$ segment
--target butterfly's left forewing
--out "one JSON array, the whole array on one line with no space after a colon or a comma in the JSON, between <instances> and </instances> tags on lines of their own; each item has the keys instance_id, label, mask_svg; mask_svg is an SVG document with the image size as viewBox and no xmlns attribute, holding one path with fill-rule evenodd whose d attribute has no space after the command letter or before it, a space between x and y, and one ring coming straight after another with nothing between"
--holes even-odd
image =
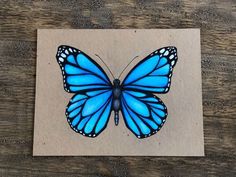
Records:
<instances>
[{"instance_id":1,"label":"butterfly's left forewing","mask_svg":"<svg viewBox=\"0 0 236 177\"><path fill-rule=\"evenodd\" d=\"M67 92L75 93L92 90L108 89L111 88L111 83L109 79L103 69L90 57L80 50L69 46L62 45L58 47L58 49L56 57L59 64L61 68L63 76L64 88Z\"/></svg>"}]
</instances>

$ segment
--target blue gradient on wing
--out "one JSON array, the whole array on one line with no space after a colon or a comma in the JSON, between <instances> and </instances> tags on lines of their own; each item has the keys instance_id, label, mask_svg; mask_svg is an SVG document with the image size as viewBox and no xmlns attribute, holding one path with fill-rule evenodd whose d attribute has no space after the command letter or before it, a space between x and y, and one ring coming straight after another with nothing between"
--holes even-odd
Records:
<instances>
[{"instance_id":1,"label":"blue gradient on wing","mask_svg":"<svg viewBox=\"0 0 236 177\"><path fill-rule=\"evenodd\" d=\"M111 105L112 102L110 101L106 108L105 109L105 110L102 115L98 121L97 126L95 128L95 133L98 134L105 126L108 120L110 115Z\"/></svg>"},{"instance_id":2,"label":"blue gradient on wing","mask_svg":"<svg viewBox=\"0 0 236 177\"><path fill-rule=\"evenodd\" d=\"M109 87L110 86L102 85L88 85L84 86L71 86L69 87L72 92L79 92L80 91L94 89L92 90L96 89L100 89L103 88L104 89L108 89Z\"/></svg>"},{"instance_id":3,"label":"blue gradient on wing","mask_svg":"<svg viewBox=\"0 0 236 177\"><path fill-rule=\"evenodd\" d=\"M152 57L148 60L147 60L141 64L130 73L124 81L124 83L125 85L130 83L138 79L139 78L143 77L148 74L152 71L153 71L157 64L159 60L159 55L158 57L157 55Z\"/></svg>"},{"instance_id":4,"label":"blue gradient on wing","mask_svg":"<svg viewBox=\"0 0 236 177\"><path fill-rule=\"evenodd\" d=\"M150 126L154 129L158 129L158 125L154 122L151 120L147 118L143 118L142 120L143 120Z\"/></svg>"},{"instance_id":5,"label":"blue gradient on wing","mask_svg":"<svg viewBox=\"0 0 236 177\"><path fill-rule=\"evenodd\" d=\"M139 117L135 114L134 113L131 109L130 112L129 110L130 115L136 123L138 126L139 124L140 131L141 129L142 134L149 134L151 131L149 127L139 118L141 117Z\"/></svg>"},{"instance_id":6,"label":"blue gradient on wing","mask_svg":"<svg viewBox=\"0 0 236 177\"><path fill-rule=\"evenodd\" d=\"M133 111L139 113L137 114L141 115L145 117L148 117L150 115L149 111L147 107L143 102L132 96L124 92L123 94L123 98L125 98L125 100L129 108L133 110Z\"/></svg>"},{"instance_id":7,"label":"blue gradient on wing","mask_svg":"<svg viewBox=\"0 0 236 177\"><path fill-rule=\"evenodd\" d=\"M108 91L106 92L105 92L96 96L89 98L86 102L83 109L82 114L83 116L87 116L93 114L101 108L105 103L111 95L112 93L112 91Z\"/></svg>"},{"instance_id":8,"label":"blue gradient on wing","mask_svg":"<svg viewBox=\"0 0 236 177\"><path fill-rule=\"evenodd\" d=\"M153 118L158 125L161 125L162 121L161 118L155 113L153 112L151 113Z\"/></svg>"},{"instance_id":9,"label":"blue gradient on wing","mask_svg":"<svg viewBox=\"0 0 236 177\"><path fill-rule=\"evenodd\" d=\"M129 128L130 129L132 129L130 130L136 134L136 136L138 136L140 135L140 132L138 128L130 116L128 112L128 111L124 105L124 102L122 105L122 112L126 123Z\"/></svg>"},{"instance_id":10,"label":"blue gradient on wing","mask_svg":"<svg viewBox=\"0 0 236 177\"><path fill-rule=\"evenodd\" d=\"M81 115L79 115L75 117L72 122L72 126L74 126L80 121Z\"/></svg>"},{"instance_id":11,"label":"blue gradient on wing","mask_svg":"<svg viewBox=\"0 0 236 177\"><path fill-rule=\"evenodd\" d=\"M77 75L75 76L68 76L67 79L68 84L73 85L85 85L100 84L104 84L104 81L97 77L93 75Z\"/></svg>"},{"instance_id":12,"label":"blue gradient on wing","mask_svg":"<svg viewBox=\"0 0 236 177\"><path fill-rule=\"evenodd\" d=\"M86 134L87 132L87 134L90 133L93 129L94 127L101 115L104 110L104 106L103 109L101 109L98 111L93 115L92 115L90 119L87 123L84 130Z\"/></svg>"},{"instance_id":13,"label":"blue gradient on wing","mask_svg":"<svg viewBox=\"0 0 236 177\"><path fill-rule=\"evenodd\" d=\"M158 115L161 117L164 117L165 116L165 112L164 111L159 109L153 108L152 110Z\"/></svg>"},{"instance_id":14,"label":"blue gradient on wing","mask_svg":"<svg viewBox=\"0 0 236 177\"><path fill-rule=\"evenodd\" d=\"M82 130L89 119L91 117L88 116L86 117L82 119L84 120L80 120L82 121L78 124L77 128L78 130Z\"/></svg>"},{"instance_id":15,"label":"blue gradient on wing","mask_svg":"<svg viewBox=\"0 0 236 177\"><path fill-rule=\"evenodd\" d=\"M157 66L157 68L158 68L164 65L168 62L167 58L163 57L161 57L159 62Z\"/></svg>"},{"instance_id":16,"label":"blue gradient on wing","mask_svg":"<svg viewBox=\"0 0 236 177\"><path fill-rule=\"evenodd\" d=\"M80 94L76 94L72 99L71 101L73 102L80 101L88 97L85 95Z\"/></svg>"},{"instance_id":17,"label":"blue gradient on wing","mask_svg":"<svg viewBox=\"0 0 236 177\"><path fill-rule=\"evenodd\" d=\"M71 64L66 64L65 67L65 73L71 75L77 75L89 73L87 72L86 71L74 66L70 65Z\"/></svg>"},{"instance_id":18,"label":"blue gradient on wing","mask_svg":"<svg viewBox=\"0 0 236 177\"><path fill-rule=\"evenodd\" d=\"M72 118L79 114L80 109L78 108L76 109L75 109L71 112L69 114L69 118Z\"/></svg>"},{"instance_id":19,"label":"blue gradient on wing","mask_svg":"<svg viewBox=\"0 0 236 177\"><path fill-rule=\"evenodd\" d=\"M126 91L128 92L124 91L122 92L125 92L137 97L143 97L147 94L143 93L134 91Z\"/></svg>"},{"instance_id":20,"label":"blue gradient on wing","mask_svg":"<svg viewBox=\"0 0 236 177\"><path fill-rule=\"evenodd\" d=\"M135 89L136 89L144 91L154 92L159 93L163 93L165 90L165 88L158 88L152 87L138 86L134 85L136 86L129 86L126 88Z\"/></svg>"},{"instance_id":21,"label":"blue gradient on wing","mask_svg":"<svg viewBox=\"0 0 236 177\"><path fill-rule=\"evenodd\" d=\"M78 101L70 105L70 107L68 109L69 112L75 109L76 108L80 107L85 101L86 100L81 100L79 101Z\"/></svg>"},{"instance_id":22,"label":"blue gradient on wing","mask_svg":"<svg viewBox=\"0 0 236 177\"><path fill-rule=\"evenodd\" d=\"M167 113L167 111L163 103L157 98L154 95L136 91L125 90L122 94L121 100L122 112L126 125L137 137L142 138L149 136L150 136L158 131L162 126L165 121Z\"/></svg>"},{"instance_id":23,"label":"blue gradient on wing","mask_svg":"<svg viewBox=\"0 0 236 177\"><path fill-rule=\"evenodd\" d=\"M94 91L91 91L86 94L89 96L94 96L104 92L107 92L109 90L98 90Z\"/></svg>"},{"instance_id":24,"label":"blue gradient on wing","mask_svg":"<svg viewBox=\"0 0 236 177\"><path fill-rule=\"evenodd\" d=\"M77 57L77 61L81 67L82 68L87 70L99 76L104 79L107 83L109 82L108 79L102 71L92 62L83 54L78 54Z\"/></svg>"},{"instance_id":25,"label":"blue gradient on wing","mask_svg":"<svg viewBox=\"0 0 236 177\"><path fill-rule=\"evenodd\" d=\"M150 105L155 108L157 108L163 110L166 108L163 106L164 105L153 103L150 104Z\"/></svg>"},{"instance_id":26,"label":"blue gradient on wing","mask_svg":"<svg viewBox=\"0 0 236 177\"><path fill-rule=\"evenodd\" d=\"M91 136L95 137L96 136L106 127L111 111L111 107L112 101L111 97L112 95L112 91L110 90L98 90L100 91L95 91L87 92L87 95L78 94L73 97L68 105L66 112L68 120L68 121L73 129L78 132L86 136Z\"/></svg>"},{"instance_id":27,"label":"blue gradient on wing","mask_svg":"<svg viewBox=\"0 0 236 177\"><path fill-rule=\"evenodd\" d=\"M69 55L67 59L68 61L69 62L73 64L77 64L73 55Z\"/></svg>"},{"instance_id":28,"label":"blue gradient on wing","mask_svg":"<svg viewBox=\"0 0 236 177\"><path fill-rule=\"evenodd\" d=\"M164 75L168 75L170 71L170 64L167 64L163 66L151 73L151 75L160 75L158 76Z\"/></svg>"},{"instance_id":29,"label":"blue gradient on wing","mask_svg":"<svg viewBox=\"0 0 236 177\"><path fill-rule=\"evenodd\" d=\"M166 87L168 83L168 77L164 76L146 76L148 77L144 77L144 78L139 80L133 83L136 85L145 85L145 87Z\"/></svg>"}]
</instances>

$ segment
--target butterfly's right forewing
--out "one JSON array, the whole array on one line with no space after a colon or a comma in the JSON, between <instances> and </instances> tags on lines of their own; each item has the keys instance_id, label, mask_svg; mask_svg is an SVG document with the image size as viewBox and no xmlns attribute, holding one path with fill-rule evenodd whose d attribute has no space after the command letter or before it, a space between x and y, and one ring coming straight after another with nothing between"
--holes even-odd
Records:
<instances>
[{"instance_id":1,"label":"butterfly's right forewing","mask_svg":"<svg viewBox=\"0 0 236 177\"><path fill-rule=\"evenodd\" d=\"M172 72L178 58L177 55L177 49L174 47L165 47L155 51L139 62L128 74L124 80L122 84L123 88L126 89L138 90L142 92L159 93L167 93L169 90L171 82Z\"/></svg>"}]
</instances>

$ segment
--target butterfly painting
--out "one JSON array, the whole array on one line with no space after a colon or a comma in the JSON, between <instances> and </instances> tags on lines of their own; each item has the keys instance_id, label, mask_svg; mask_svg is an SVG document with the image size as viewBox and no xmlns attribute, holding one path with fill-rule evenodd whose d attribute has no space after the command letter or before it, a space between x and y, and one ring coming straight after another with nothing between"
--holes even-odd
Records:
<instances>
[{"instance_id":1,"label":"butterfly painting","mask_svg":"<svg viewBox=\"0 0 236 177\"><path fill-rule=\"evenodd\" d=\"M161 99L153 94L160 94L167 93L170 88L172 73L178 59L176 47L170 46L161 48L153 52L138 63L127 75L121 83L119 77L111 82L107 75L99 64L86 54L80 50L69 46L61 45L58 49L56 57L62 71L64 88L68 93L74 93L66 108L66 113L67 120L73 130L87 137L97 137L106 127L112 111L114 112L114 121L117 126L119 122L119 111L121 111L126 127L138 138L145 138L150 136L159 131L165 122L167 117L167 108L161 100Z\"/></svg>"}]
</instances>

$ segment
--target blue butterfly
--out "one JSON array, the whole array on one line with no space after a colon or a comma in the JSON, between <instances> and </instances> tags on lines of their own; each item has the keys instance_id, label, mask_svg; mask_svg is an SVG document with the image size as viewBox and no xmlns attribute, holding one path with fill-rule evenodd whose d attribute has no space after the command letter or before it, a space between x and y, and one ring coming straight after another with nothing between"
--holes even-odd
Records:
<instances>
[{"instance_id":1,"label":"blue butterfly","mask_svg":"<svg viewBox=\"0 0 236 177\"><path fill-rule=\"evenodd\" d=\"M138 138L146 138L158 132L165 122L167 115L167 109L163 102L152 93L167 93L169 90L171 82L172 71L177 61L177 49L171 46L162 48L155 51L142 60L132 69L121 83L119 79L114 79L112 84L110 80L102 68L90 57L80 50L69 46L62 45L58 47L56 57L62 71L65 91L76 94L71 99L66 108L66 115L68 122L73 130L87 137L96 137L105 129L112 111L114 111L114 117L115 125L118 125L119 121L119 110L122 114L127 128Z\"/></svg>"}]
</instances>

